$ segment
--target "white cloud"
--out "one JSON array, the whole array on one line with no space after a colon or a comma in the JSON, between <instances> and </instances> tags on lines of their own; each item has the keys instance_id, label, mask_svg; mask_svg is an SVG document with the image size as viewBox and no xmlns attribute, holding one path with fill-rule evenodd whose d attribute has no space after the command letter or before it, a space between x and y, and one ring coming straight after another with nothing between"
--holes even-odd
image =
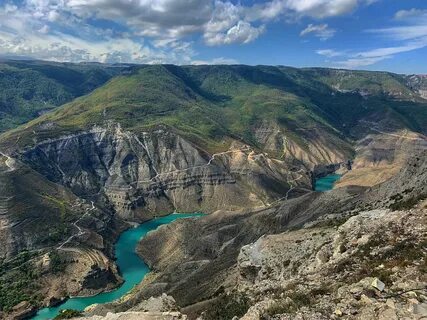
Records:
<instances>
[{"instance_id":1,"label":"white cloud","mask_svg":"<svg viewBox=\"0 0 427 320\"><path fill-rule=\"evenodd\" d=\"M218 65L226 65L237 64L239 63L237 60L228 58L220 57L221 58L217 58L210 60L196 60L192 61L191 65L213 65L211 64Z\"/></svg>"},{"instance_id":2,"label":"white cloud","mask_svg":"<svg viewBox=\"0 0 427 320\"><path fill-rule=\"evenodd\" d=\"M50 29L49 26L45 25L37 31L41 32L40 33L46 34L48 33Z\"/></svg>"},{"instance_id":3,"label":"white cloud","mask_svg":"<svg viewBox=\"0 0 427 320\"><path fill-rule=\"evenodd\" d=\"M368 30L368 32L385 36L393 40L410 40L419 38L427 36L427 21L426 19L425 24L421 24L404 26L386 28L378 29Z\"/></svg>"},{"instance_id":4,"label":"white cloud","mask_svg":"<svg viewBox=\"0 0 427 320\"><path fill-rule=\"evenodd\" d=\"M361 1L355 0L287 0L287 7L292 10L299 14L319 18L338 16L349 13L354 10Z\"/></svg>"},{"instance_id":5,"label":"white cloud","mask_svg":"<svg viewBox=\"0 0 427 320\"><path fill-rule=\"evenodd\" d=\"M385 47L375 48L375 49L358 52L337 54L340 53L331 49L330 53L329 50L318 50L317 53L324 55L328 57L345 56L345 59L335 62L340 66L353 69L354 68L362 67L371 65L379 62L385 60L393 58L395 55L427 47L427 38L419 39L420 40L405 43L399 46Z\"/></svg>"},{"instance_id":6,"label":"white cloud","mask_svg":"<svg viewBox=\"0 0 427 320\"><path fill-rule=\"evenodd\" d=\"M173 0L135 1L101 0L67 0L65 8L70 11L81 17L87 17L88 13L98 18L116 21L127 25L141 35L156 36L163 36L167 35L177 37L200 30L204 24L209 21L213 7L211 0L189 0L177 1Z\"/></svg>"},{"instance_id":7,"label":"white cloud","mask_svg":"<svg viewBox=\"0 0 427 320\"><path fill-rule=\"evenodd\" d=\"M375 34L379 34L393 40L401 41L406 40L419 40L423 38L427 37L427 9L419 9L413 8L409 10L401 10L395 13L395 19L402 21L402 25L394 27L367 30L367 32Z\"/></svg>"},{"instance_id":8,"label":"white cloud","mask_svg":"<svg viewBox=\"0 0 427 320\"><path fill-rule=\"evenodd\" d=\"M421 49L427 47L427 10L414 8L409 10L401 10L396 12L394 16L396 20L401 21L402 25L377 29L366 30L366 32L395 43L394 45L375 48L368 50L356 52L345 51L345 52L336 51L332 49L319 50L316 52L329 58L339 56L343 57L340 61L336 62L339 66L349 68L357 68L372 65L384 60L390 59L399 54Z\"/></svg>"},{"instance_id":9,"label":"white cloud","mask_svg":"<svg viewBox=\"0 0 427 320\"><path fill-rule=\"evenodd\" d=\"M72 16L61 24L51 23L57 19L58 11L54 11L51 6L45 6L47 2L31 0L26 7L16 10L8 6L0 7L0 55L25 56L31 58L58 61L69 61L73 62L88 61L93 61L113 63L119 62L156 63L190 63L192 58L195 54L191 47L191 43L176 41L169 45L162 48L145 44L142 39L134 39L124 32L117 36L110 29L100 29L90 25L77 17ZM68 33L63 32L59 27L65 27Z\"/></svg>"},{"instance_id":10,"label":"white cloud","mask_svg":"<svg viewBox=\"0 0 427 320\"><path fill-rule=\"evenodd\" d=\"M338 65L351 69L361 67L368 66L379 62L384 60L393 58L395 55L427 47L427 37L417 41L409 42L399 46L387 47L383 47L370 50L347 54L345 59L337 62ZM328 56L327 54L324 55Z\"/></svg>"},{"instance_id":11,"label":"white cloud","mask_svg":"<svg viewBox=\"0 0 427 320\"><path fill-rule=\"evenodd\" d=\"M342 51L337 51L333 49L320 49L316 51L317 54L328 57L329 58L335 57L342 56L346 53Z\"/></svg>"},{"instance_id":12,"label":"white cloud","mask_svg":"<svg viewBox=\"0 0 427 320\"><path fill-rule=\"evenodd\" d=\"M263 25L259 27L254 27L249 23L244 21L240 21L235 25L233 26L224 33L214 33L206 32L204 37L206 44L213 46L217 45L230 44L234 43L243 44L251 42L260 36L265 30L265 26Z\"/></svg>"},{"instance_id":13,"label":"white cloud","mask_svg":"<svg viewBox=\"0 0 427 320\"><path fill-rule=\"evenodd\" d=\"M126 62L143 62L158 61L178 63L189 63L196 54L192 48L193 39L188 38L193 35L200 36L209 45L246 44L257 39L266 29L269 22L290 17L300 18L305 16L317 18L324 18L347 14L362 4L367 4L370 0L268 0L264 3L248 4L226 0L23 0L14 4L0 4L0 54L28 55L33 58L76 61L84 60ZM311 31L322 39L326 39L332 36L335 31L326 26L324 30Z\"/></svg>"},{"instance_id":14,"label":"white cloud","mask_svg":"<svg viewBox=\"0 0 427 320\"><path fill-rule=\"evenodd\" d=\"M366 58L379 57L390 56L396 54L410 51L422 48L426 46L427 46L427 39L424 40L426 41L422 41L410 43L401 46L389 47L379 48L367 51L357 53L355 56L357 57Z\"/></svg>"},{"instance_id":15,"label":"white cloud","mask_svg":"<svg viewBox=\"0 0 427 320\"><path fill-rule=\"evenodd\" d=\"M393 58L390 56L382 56L384 57L379 57L359 58L351 58L337 62L337 65L341 67L351 69L355 69L372 65L383 60Z\"/></svg>"},{"instance_id":16,"label":"white cloud","mask_svg":"<svg viewBox=\"0 0 427 320\"><path fill-rule=\"evenodd\" d=\"M313 34L317 37L322 40L326 40L332 37L333 37L336 32L336 30L331 28L329 28L328 24L320 24L316 25L312 24L309 24L305 29L300 32L300 36L305 36L309 34Z\"/></svg>"},{"instance_id":17,"label":"white cloud","mask_svg":"<svg viewBox=\"0 0 427 320\"><path fill-rule=\"evenodd\" d=\"M409 10L401 10L396 12L394 17L398 20L411 19L425 17L427 16L427 9L421 9L413 8Z\"/></svg>"},{"instance_id":18,"label":"white cloud","mask_svg":"<svg viewBox=\"0 0 427 320\"><path fill-rule=\"evenodd\" d=\"M58 20L59 20L60 16L60 15L57 11L53 10L52 10L48 13L47 17L50 22L54 22Z\"/></svg>"}]
</instances>

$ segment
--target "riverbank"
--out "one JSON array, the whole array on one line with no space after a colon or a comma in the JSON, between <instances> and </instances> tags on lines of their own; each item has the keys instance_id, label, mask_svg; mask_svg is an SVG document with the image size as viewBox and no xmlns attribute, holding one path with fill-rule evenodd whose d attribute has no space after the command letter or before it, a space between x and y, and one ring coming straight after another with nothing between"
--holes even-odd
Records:
<instances>
[{"instance_id":1,"label":"riverbank","mask_svg":"<svg viewBox=\"0 0 427 320\"><path fill-rule=\"evenodd\" d=\"M205 215L201 213L181 214L170 214L170 215L153 219L142 224L135 228L123 232L115 245L115 249L118 267L125 282L120 287L115 290L108 292L104 292L94 296L86 297L77 297L68 299L65 303L55 307L45 308L41 309L33 319L36 320L45 320L54 318L61 310L70 309L82 311L90 305L97 303L106 303L120 298L132 289L136 284L140 283L145 276L150 270L144 262L136 253L136 247L139 241L149 232L158 228L159 226L170 223L178 219L187 218L200 217Z\"/></svg>"},{"instance_id":2,"label":"riverbank","mask_svg":"<svg viewBox=\"0 0 427 320\"><path fill-rule=\"evenodd\" d=\"M118 267L125 282L118 288L109 292L104 292L94 296L84 297L77 297L71 298L59 306L41 309L33 319L36 320L45 320L54 318L61 310L70 309L81 311L92 304L107 303L120 298L126 294L136 285L142 281L145 276L150 270L146 263L136 254L136 247L139 241L149 232L156 229L162 225L170 223L178 219L184 218L199 217L204 214L199 213L191 214L171 214L167 216L156 218L146 222L134 228L124 231L120 236L115 246ZM340 179L341 175L335 174L331 174L316 180L315 190L321 192L331 190L336 182Z\"/></svg>"}]
</instances>

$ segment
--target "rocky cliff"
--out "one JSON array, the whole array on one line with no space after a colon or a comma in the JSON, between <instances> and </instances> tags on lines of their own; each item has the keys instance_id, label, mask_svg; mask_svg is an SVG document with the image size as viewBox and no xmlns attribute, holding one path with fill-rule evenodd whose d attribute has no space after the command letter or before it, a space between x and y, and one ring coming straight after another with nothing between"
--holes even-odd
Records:
<instances>
[{"instance_id":1,"label":"rocky cliff","mask_svg":"<svg viewBox=\"0 0 427 320\"><path fill-rule=\"evenodd\" d=\"M18 160L1 154L0 159L0 231L0 279L2 284L0 288L2 309L15 315L32 311L40 304L50 305L56 304L69 295L93 294L118 285L121 280L116 267L112 260L112 245L116 239L118 232L124 228L107 210L101 209L88 201L80 198L62 186L50 181ZM25 300L30 307L12 309L12 307Z\"/></svg>"},{"instance_id":2,"label":"rocky cliff","mask_svg":"<svg viewBox=\"0 0 427 320\"><path fill-rule=\"evenodd\" d=\"M223 310L231 318L237 314L245 319L292 319L296 316L326 319L331 317L370 318L393 316L410 316L424 312L423 290L425 290L424 265L426 207L422 202L427 196L426 153L423 152L411 158L395 177L372 188L354 187L344 187L325 193L311 193L279 204L273 207L256 211L218 212L197 220L177 222L163 227L144 238L138 249L153 271L124 302L111 303L102 307L103 312L123 312L144 299L166 292L174 297L184 313L189 315L202 314L202 319L217 319ZM95 307L89 313L96 314L101 311ZM384 282L387 289L377 289ZM405 280L410 273L412 278L409 282ZM405 295L406 290L416 292ZM392 299L386 305L387 297Z\"/></svg>"},{"instance_id":3,"label":"rocky cliff","mask_svg":"<svg viewBox=\"0 0 427 320\"><path fill-rule=\"evenodd\" d=\"M105 197L105 201L112 203L119 217L126 220L143 221L156 215L167 214L174 211L185 212L201 211L209 213L221 208L261 207L285 196L291 197L304 192L311 187L307 171L291 168L285 161L269 158L267 154L253 150L249 145L235 143L227 151L211 154L164 127L153 131L138 134L123 130L118 124L107 128L97 127L85 132L42 142L26 150L19 155L23 161L52 181L70 188L76 194L91 200Z\"/></svg>"}]
</instances>

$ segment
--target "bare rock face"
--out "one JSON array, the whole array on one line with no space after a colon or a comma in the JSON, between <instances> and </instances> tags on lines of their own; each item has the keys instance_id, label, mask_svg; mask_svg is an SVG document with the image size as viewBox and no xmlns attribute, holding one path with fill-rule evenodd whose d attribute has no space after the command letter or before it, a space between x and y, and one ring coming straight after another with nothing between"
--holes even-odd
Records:
<instances>
[{"instance_id":1,"label":"bare rock face","mask_svg":"<svg viewBox=\"0 0 427 320\"><path fill-rule=\"evenodd\" d=\"M367 121L360 121L360 127L372 132L358 141L355 148L356 156L352 164L352 170L345 174L335 186L338 187L353 185L366 186L370 187L386 181L398 173L399 171L413 155L427 149L427 137L422 134L396 128L387 122Z\"/></svg>"},{"instance_id":2,"label":"bare rock face","mask_svg":"<svg viewBox=\"0 0 427 320\"><path fill-rule=\"evenodd\" d=\"M54 265L50 258L48 253L35 260L34 267L40 272L40 276L37 281L40 296L44 297L43 304L50 306L55 305L60 303L69 296L86 295L94 295L106 290L110 290L121 284L122 280L115 264L104 254L98 250L86 248L69 247L65 247L61 250L58 250L56 255L60 261L60 267Z\"/></svg>"},{"instance_id":3,"label":"bare rock face","mask_svg":"<svg viewBox=\"0 0 427 320\"><path fill-rule=\"evenodd\" d=\"M376 210L362 213L351 218L337 229L328 227L304 229L263 237L253 244L245 246L241 249L238 260L239 279L238 290L255 301L243 319L258 319L262 316L268 319L295 319L299 318L324 319L341 317L345 319L386 319L417 318L416 312L422 313L427 298L424 294L427 282L423 268L426 256L419 253L425 251L427 213L427 209L421 205L416 209L400 212L392 212L385 210ZM255 276L246 272L251 265L259 270Z\"/></svg>"},{"instance_id":4,"label":"bare rock face","mask_svg":"<svg viewBox=\"0 0 427 320\"><path fill-rule=\"evenodd\" d=\"M298 133L298 140L293 133L284 132L283 128L274 122L264 121L255 130L255 138L263 147L268 152L270 152L290 163L300 162L306 167L312 170L316 165L323 164L338 164L343 162L352 157L352 146L343 140L338 139L325 129L319 128L305 129ZM298 142L302 140L304 143Z\"/></svg>"},{"instance_id":5,"label":"bare rock face","mask_svg":"<svg viewBox=\"0 0 427 320\"><path fill-rule=\"evenodd\" d=\"M310 193L264 209L229 212L217 212L196 220L177 221L148 234L139 245L138 251L153 271L125 300L110 303L101 307L111 312L123 312L154 296L165 292L173 297L185 313L213 319L209 312L229 309L230 320L237 313L244 319L325 319L340 317L363 319L369 314L384 318L393 314L387 305L383 305L392 293L400 296L405 290L422 290L426 281L423 270L425 256L418 253L424 252L426 229L426 209L422 199L427 183L426 157L423 152L414 156L396 176L386 182L372 188L354 187L339 188L325 193ZM413 307L414 301L405 298L390 300L402 310L410 308L422 313L424 300L419 295L417 307ZM406 311L396 312L397 316L412 315ZM402 211L387 209L398 205L402 207Z\"/></svg>"},{"instance_id":6,"label":"bare rock face","mask_svg":"<svg viewBox=\"0 0 427 320\"><path fill-rule=\"evenodd\" d=\"M5 317L6 320L20 320L27 319L35 315L37 311L37 309L27 301L22 301L22 302L13 307L11 313L6 316Z\"/></svg>"},{"instance_id":7,"label":"bare rock face","mask_svg":"<svg viewBox=\"0 0 427 320\"><path fill-rule=\"evenodd\" d=\"M427 75L409 75L411 76L407 76L407 83L410 88L416 92L418 92L419 96L424 99L427 99Z\"/></svg>"},{"instance_id":8,"label":"bare rock face","mask_svg":"<svg viewBox=\"0 0 427 320\"><path fill-rule=\"evenodd\" d=\"M125 296L121 301L126 304L128 308L127 312L130 312L134 314L140 314L142 317L145 313L150 314L167 314L171 311L171 315L178 316L183 316L179 314L179 308L176 303L174 298L163 293L158 296L151 296L150 298L141 301L137 304L132 306L127 303L127 297ZM120 313L120 308L116 308L115 303L106 305L102 304L97 304L87 307L84 312L85 316L89 317L94 316L97 320L96 316L108 317L115 313Z\"/></svg>"},{"instance_id":9,"label":"bare rock face","mask_svg":"<svg viewBox=\"0 0 427 320\"><path fill-rule=\"evenodd\" d=\"M53 181L68 187L77 195L98 197L103 194L121 218L128 220L144 221L156 214L168 213L175 210L183 212L194 211L212 212L220 208L235 208L263 206L286 195L290 187L295 195L311 188L308 175L304 171L292 172L284 161L269 158L266 154L254 152L249 146L236 144L227 151L214 154L210 154L196 147L181 137L165 129L142 133L138 135L122 130L119 125L106 128L96 127L89 131L38 144L21 155L23 161Z\"/></svg>"}]
</instances>

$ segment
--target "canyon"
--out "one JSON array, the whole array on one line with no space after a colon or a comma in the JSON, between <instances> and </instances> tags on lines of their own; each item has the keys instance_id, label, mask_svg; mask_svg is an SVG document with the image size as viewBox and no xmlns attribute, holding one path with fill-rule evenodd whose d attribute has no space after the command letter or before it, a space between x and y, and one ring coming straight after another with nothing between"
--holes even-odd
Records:
<instances>
[{"instance_id":1,"label":"canyon","mask_svg":"<svg viewBox=\"0 0 427 320\"><path fill-rule=\"evenodd\" d=\"M410 217L407 228L413 227L424 216L426 140L427 103L418 87L403 76L377 72L259 66L156 66L124 66L105 83L87 94L0 135L0 200L2 308L5 317L30 316L41 306L55 306L70 296L92 295L117 288L123 281L115 262L114 245L122 232L138 224L175 212L203 212L208 216L195 220L178 221L148 233L136 249L152 271L122 300L86 309L84 317L121 317L120 313L136 316L173 318L182 317L210 319L221 303L241 305L240 316L250 319L266 315L275 319L270 305L286 304L281 310L308 314L321 311L293 305L286 294L290 292L309 294L304 286L289 292L285 289L291 279L300 282L320 267L310 262L316 257L340 250L320 245L350 232L352 221L362 230L371 218L380 221L391 211L390 225ZM313 192L315 180L332 173L342 175L332 192ZM307 246L307 256L297 251L295 257L277 256L275 247L291 252L295 246L285 247L289 241ZM342 262L318 258L335 269ZM424 262L405 257L405 267ZM329 300L324 296L325 314L332 313ZM421 235L414 245L421 251L424 242ZM20 288L13 285L15 278L21 278ZM399 279L410 271L403 268ZM280 299L271 292L282 291ZM397 243L406 241L405 232ZM316 286L324 285L314 279ZM423 271L414 267L417 274Z\"/></svg>"}]
</instances>

